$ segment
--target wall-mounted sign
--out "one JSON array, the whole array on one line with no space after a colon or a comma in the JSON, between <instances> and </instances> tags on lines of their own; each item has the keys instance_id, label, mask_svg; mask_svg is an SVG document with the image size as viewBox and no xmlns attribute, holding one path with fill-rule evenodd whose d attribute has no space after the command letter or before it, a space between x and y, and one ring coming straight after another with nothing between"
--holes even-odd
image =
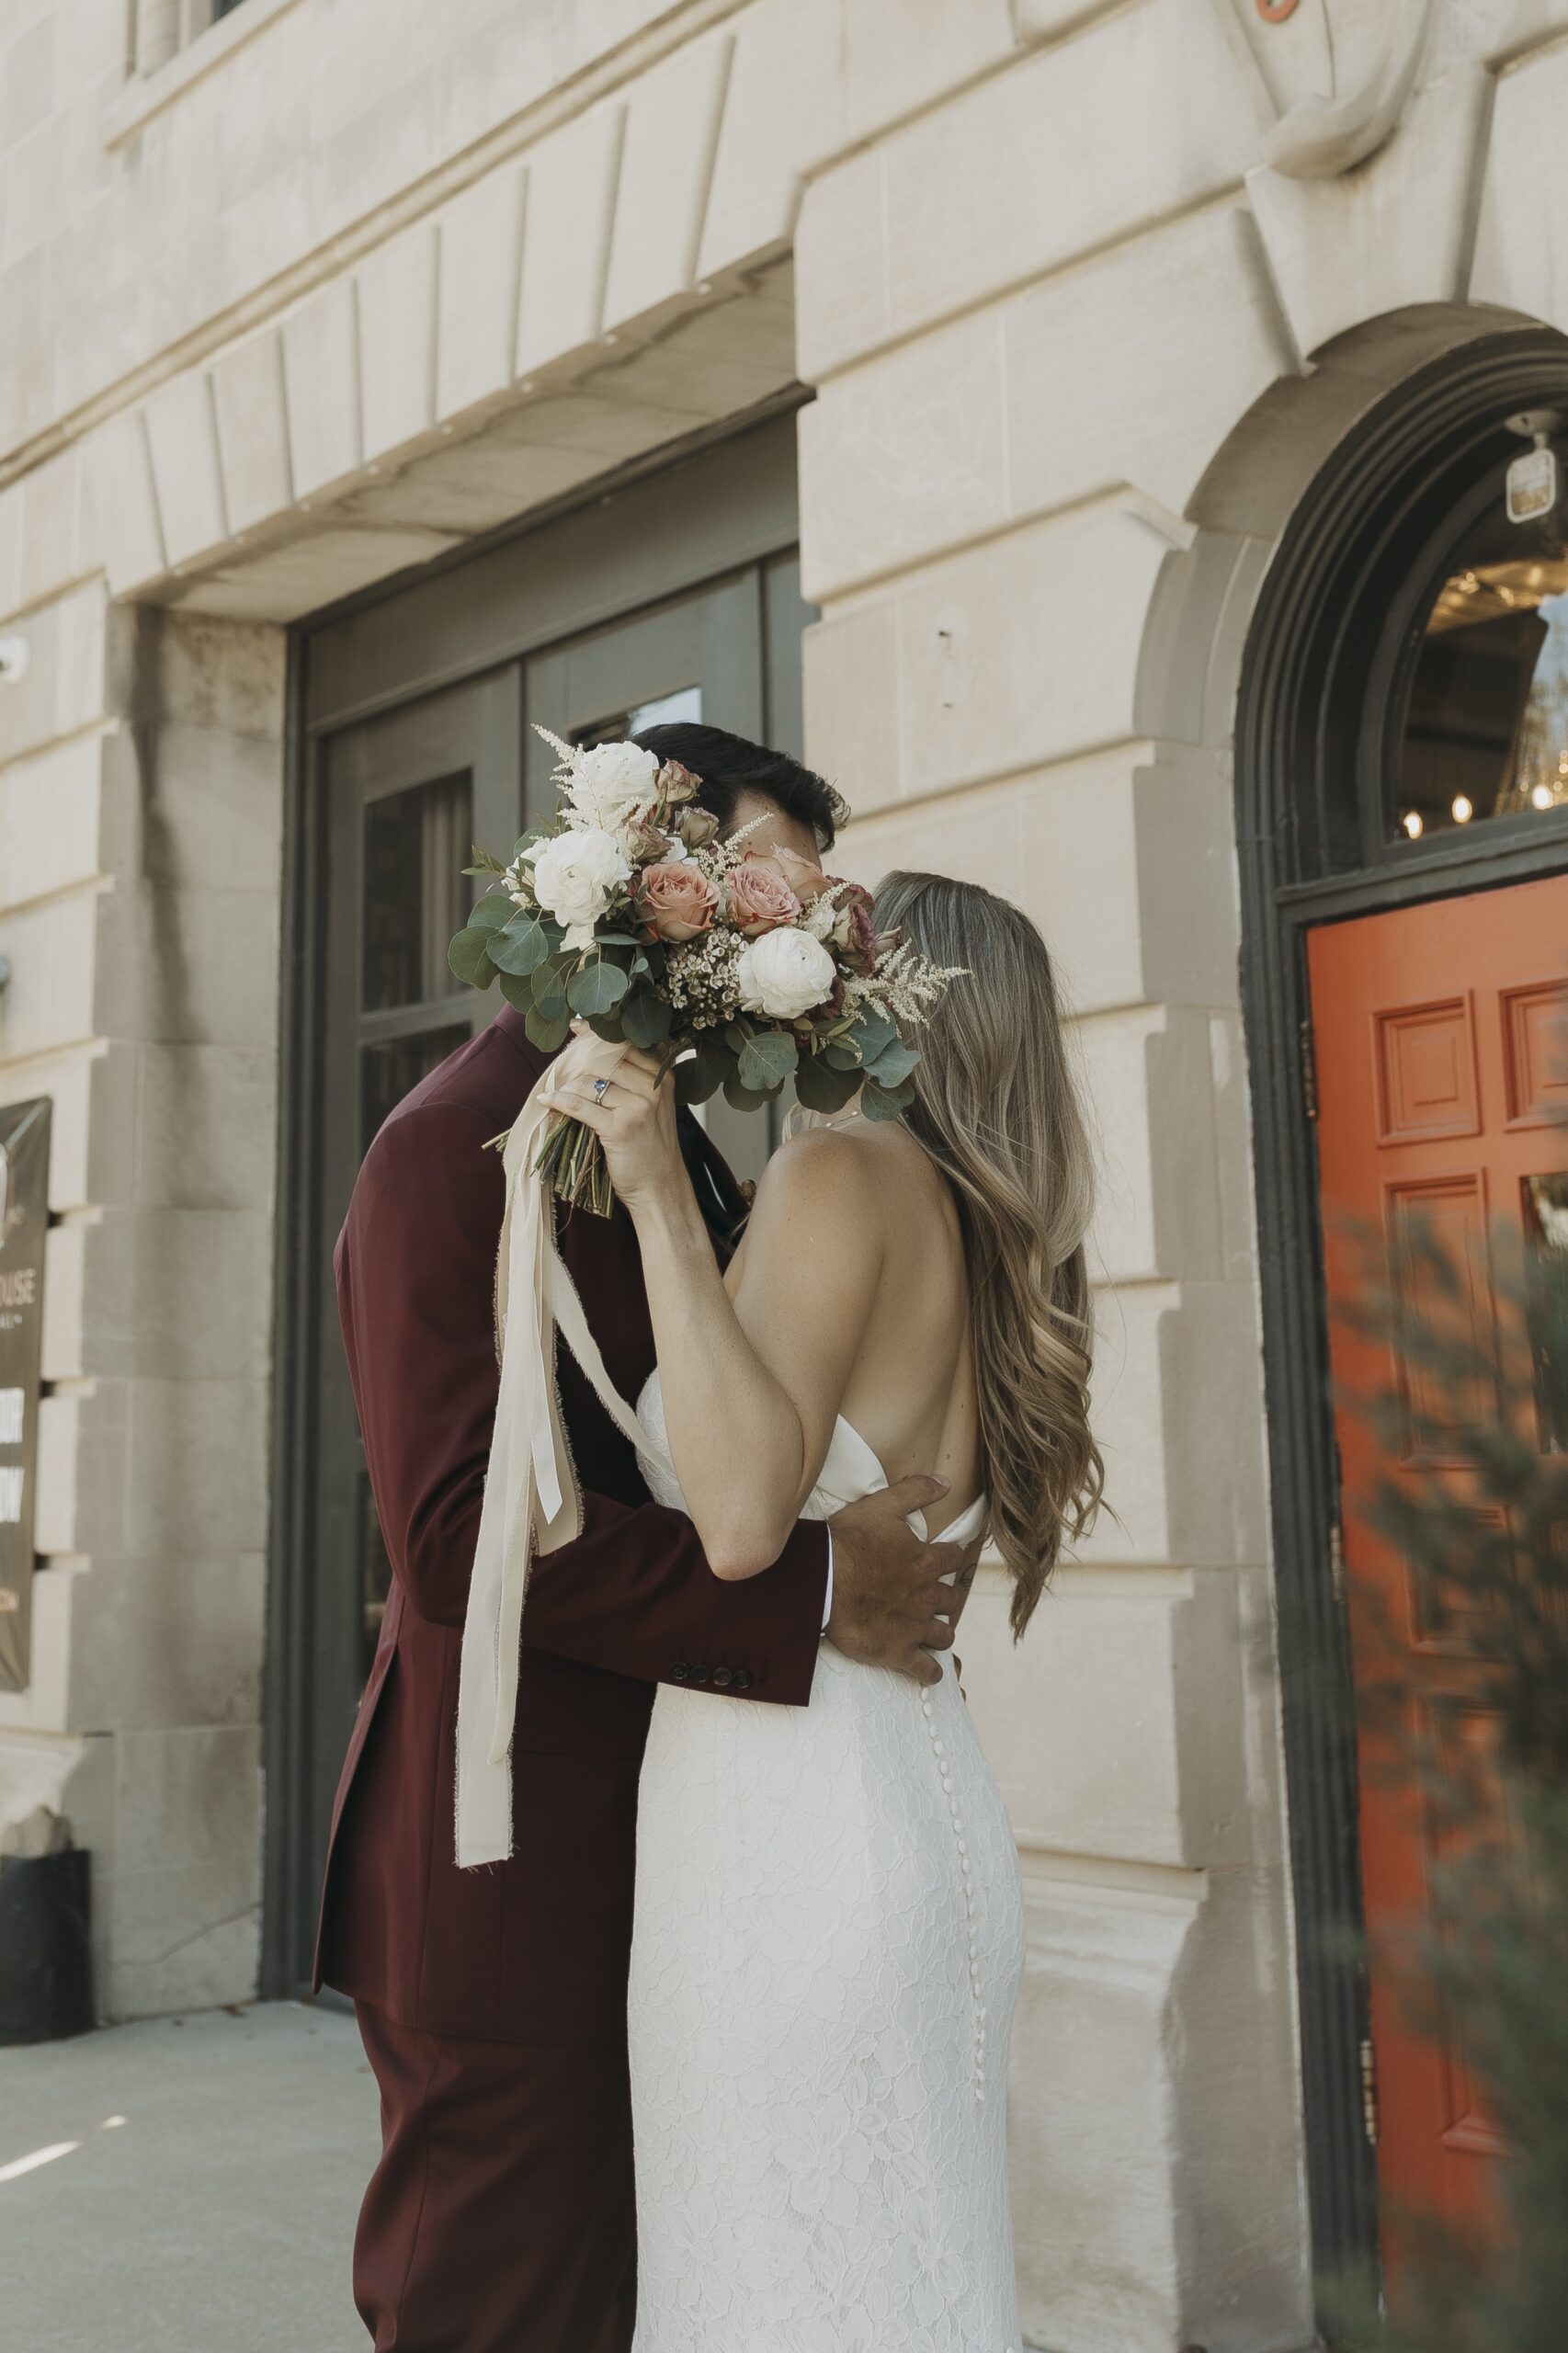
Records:
<instances>
[{"instance_id":1,"label":"wall-mounted sign","mask_svg":"<svg viewBox=\"0 0 1568 2353\"><path fill-rule=\"evenodd\" d=\"M51 1104L47 1097L0 1107L0 1688L23 1689L29 1677L31 1595L34 1563L34 1490L37 1461L44 1245L48 1221L47 1197Z\"/></svg>"}]
</instances>

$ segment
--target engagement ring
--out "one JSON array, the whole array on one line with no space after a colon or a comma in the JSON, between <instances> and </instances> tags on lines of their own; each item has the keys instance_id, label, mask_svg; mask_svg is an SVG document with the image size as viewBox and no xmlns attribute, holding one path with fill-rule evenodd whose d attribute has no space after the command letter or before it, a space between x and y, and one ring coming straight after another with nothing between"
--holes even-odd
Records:
<instances>
[{"instance_id":1,"label":"engagement ring","mask_svg":"<svg viewBox=\"0 0 1568 2353\"><path fill-rule=\"evenodd\" d=\"M600 1077L593 1082L593 1091L597 1099L601 1101L608 1088L608 1081L606 1077Z\"/></svg>"}]
</instances>

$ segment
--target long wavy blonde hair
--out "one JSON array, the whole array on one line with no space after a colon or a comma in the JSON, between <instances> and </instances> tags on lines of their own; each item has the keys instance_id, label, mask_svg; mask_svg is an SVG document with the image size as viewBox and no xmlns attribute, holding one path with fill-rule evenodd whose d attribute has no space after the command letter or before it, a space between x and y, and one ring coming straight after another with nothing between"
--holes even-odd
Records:
<instances>
[{"instance_id":1,"label":"long wavy blonde hair","mask_svg":"<svg viewBox=\"0 0 1568 2353\"><path fill-rule=\"evenodd\" d=\"M1104 1467L1087 1416L1093 1325L1084 1245L1093 1200L1093 1158L1066 1050L1055 979L1042 937L1019 909L980 887L934 874L899 871L885 877L875 896L878 930L898 930L937 966L964 969L919 1037L922 1051L903 1123L949 1179L961 1221L971 1290L971 1335L992 1534L1013 1581L1011 1624L1021 1636L1067 1537L1076 1539L1091 1526L1100 1505Z\"/></svg>"}]
</instances>

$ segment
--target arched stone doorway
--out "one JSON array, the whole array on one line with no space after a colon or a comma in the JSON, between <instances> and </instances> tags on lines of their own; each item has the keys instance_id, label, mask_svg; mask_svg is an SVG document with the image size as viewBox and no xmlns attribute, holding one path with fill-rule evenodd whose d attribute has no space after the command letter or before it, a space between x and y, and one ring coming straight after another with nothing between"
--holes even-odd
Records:
<instances>
[{"instance_id":1,"label":"arched stone doorway","mask_svg":"<svg viewBox=\"0 0 1568 2353\"><path fill-rule=\"evenodd\" d=\"M1233 772L1242 924L1242 992L1247 1041L1309 2182L1319 2273L1369 2260L1377 2246L1379 2166L1374 2045L1365 1969L1350 1954L1364 1912L1355 1739L1326 1699L1324 1668L1346 1650L1346 1567L1325 1317L1308 938L1325 928L1465 897L1472 927L1494 893L1568 872L1568 813L1551 781L1524 777L1517 756L1525 703L1551 664L1551 603L1566 585L1561 504L1545 530L1506 521L1503 475L1528 443L1506 421L1521 410L1568 410L1568 338L1480 311L1438 308L1380 319L1324 348L1312 378L1275 388L1235 429L1193 501L1194 544L1168 565L1151 607L1139 700L1168 758ZM1320 1034L1315 1059L1343 1049Z\"/></svg>"}]
</instances>

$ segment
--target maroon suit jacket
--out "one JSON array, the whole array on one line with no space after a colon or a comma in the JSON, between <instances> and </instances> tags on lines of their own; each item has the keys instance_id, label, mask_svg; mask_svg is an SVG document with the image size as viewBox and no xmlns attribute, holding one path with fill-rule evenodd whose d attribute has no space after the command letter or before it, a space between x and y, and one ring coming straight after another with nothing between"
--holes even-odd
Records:
<instances>
[{"instance_id":1,"label":"maroon suit jacket","mask_svg":"<svg viewBox=\"0 0 1568 2353\"><path fill-rule=\"evenodd\" d=\"M794 1705L809 1700L825 1597L828 1542L821 1525L800 1525L776 1567L751 1581L725 1584L711 1574L689 1520L648 1500L632 1452L562 1350L562 1399L585 1497L584 1532L574 1543L534 1562L527 1603L514 1770L514 1855L505 1865L460 1871L454 1861L456 1712L460 1638L497 1392L493 1319L494 1267L505 1199L500 1154L483 1147L513 1121L545 1063L509 1007L400 1103L369 1146L335 1257L344 1336L373 1494L395 1581L334 1806L315 1977L382 2009L402 2024L472 2038L556 2043L617 2042L623 2037L638 1777L656 1682L667 1679ZM561 1244L613 1381L631 1401L653 1365L653 1347L634 1228L619 1209L606 1222L581 1211L563 1220ZM703 1143L714 1199L739 1206L733 1177Z\"/></svg>"}]
</instances>

